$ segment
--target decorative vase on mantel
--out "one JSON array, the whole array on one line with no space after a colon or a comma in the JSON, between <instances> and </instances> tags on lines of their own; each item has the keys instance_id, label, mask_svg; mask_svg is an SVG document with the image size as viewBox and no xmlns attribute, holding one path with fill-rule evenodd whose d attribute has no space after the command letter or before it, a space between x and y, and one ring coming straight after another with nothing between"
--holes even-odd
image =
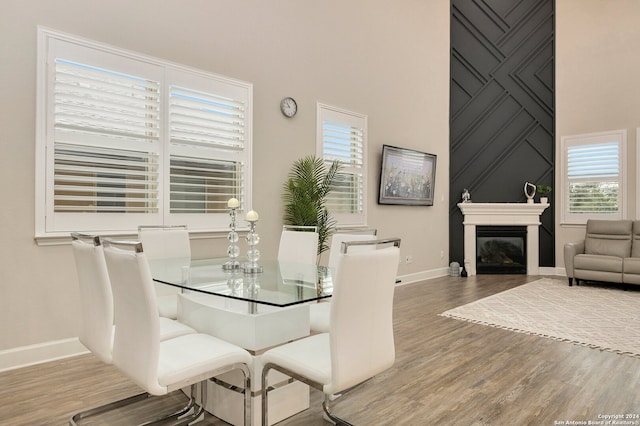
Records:
<instances>
[{"instance_id":1,"label":"decorative vase on mantel","mask_svg":"<svg viewBox=\"0 0 640 426\"><path fill-rule=\"evenodd\" d=\"M524 187L524 193L526 197L528 205L534 202L534 197L536 193L536 185L533 184L529 182L525 182Z\"/></svg>"}]
</instances>

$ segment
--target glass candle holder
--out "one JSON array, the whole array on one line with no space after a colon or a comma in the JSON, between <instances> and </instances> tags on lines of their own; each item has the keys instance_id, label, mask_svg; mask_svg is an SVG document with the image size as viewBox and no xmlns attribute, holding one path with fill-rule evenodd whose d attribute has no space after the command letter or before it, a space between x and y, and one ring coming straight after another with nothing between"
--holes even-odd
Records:
<instances>
[{"instance_id":1,"label":"glass candle holder","mask_svg":"<svg viewBox=\"0 0 640 426\"><path fill-rule=\"evenodd\" d=\"M243 269L245 273L259 273L263 272L263 267L257 264L260 257L260 251L256 247L260 240L259 236L255 231L257 219L255 220L248 220L249 224L249 231L246 237L247 242L249 247L247 252L247 256L248 262L243 265Z\"/></svg>"},{"instance_id":2,"label":"glass candle holder","mask_svg":"<svg viewBox=\"0 0 640 426\"><path fill-rule=\"evenodd\" d=\"M236 230L236 221L237 215L236 213L237 207L230 207L230 216L231 220L230 225L230 231L227 238L230 243L227 250L227 254L230 259L222 266L224 270L234 270L240 268L240 263L238 259L240 252L240 250L237 244L239 236Z\"/></svg>"}]
</instances>

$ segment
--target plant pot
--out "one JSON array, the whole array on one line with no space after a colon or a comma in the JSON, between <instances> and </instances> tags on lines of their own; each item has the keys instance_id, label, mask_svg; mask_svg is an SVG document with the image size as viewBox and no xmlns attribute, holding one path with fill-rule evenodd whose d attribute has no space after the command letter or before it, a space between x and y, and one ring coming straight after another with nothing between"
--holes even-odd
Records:
<instances>
[{"instance_id":1,"label":"plant pot","mask_svg":"<svg viewBox=\"0 0 640 426\"><path fill-rule=\"evenodd\" d=\"M548 204L548 197L540 197L540 203L543 204Z\"/></svg>"}]
</instances>

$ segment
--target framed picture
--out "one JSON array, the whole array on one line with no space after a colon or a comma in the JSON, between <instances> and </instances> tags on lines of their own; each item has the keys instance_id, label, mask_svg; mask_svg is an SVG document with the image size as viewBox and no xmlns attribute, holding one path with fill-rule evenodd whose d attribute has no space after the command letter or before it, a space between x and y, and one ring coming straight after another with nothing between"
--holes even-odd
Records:
<instances>
[{"instance_id":1,"label":"framed picture","mask_svg":"<svg viewBox=\"0 0 640 426\"><path fill-rule=\"evenodd\" d=\"M387 145L383 145L378 204L414 205L432 206L434 198L436 164L437 156L433 154L402 148Z\"/></svg>"}]
</instances>

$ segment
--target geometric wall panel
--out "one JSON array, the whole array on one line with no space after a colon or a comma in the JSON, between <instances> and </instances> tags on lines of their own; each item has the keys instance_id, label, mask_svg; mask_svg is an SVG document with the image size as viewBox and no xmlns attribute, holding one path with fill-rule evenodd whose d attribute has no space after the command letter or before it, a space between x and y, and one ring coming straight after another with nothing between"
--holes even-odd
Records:
<instances>
[{"instance_id":1,"label":"geometric wall panel","mask_svg":"<svg viewBox=\"0 0 640 426\"><path fill-rule=\"evenodd\" d=\"M473 202L524 202L523 186L525 181L554 186L554 125L555 121L554 30L554 0L451 0L450 156L450 261L463 262L463 217L457 205L465 188L469 189ZM540 231L540 266L555 266L554 221L553 207L549 207L542 215Z\"/></svg>"}]
</instances>

